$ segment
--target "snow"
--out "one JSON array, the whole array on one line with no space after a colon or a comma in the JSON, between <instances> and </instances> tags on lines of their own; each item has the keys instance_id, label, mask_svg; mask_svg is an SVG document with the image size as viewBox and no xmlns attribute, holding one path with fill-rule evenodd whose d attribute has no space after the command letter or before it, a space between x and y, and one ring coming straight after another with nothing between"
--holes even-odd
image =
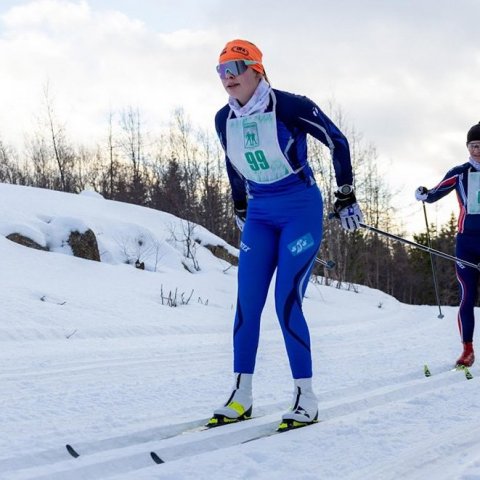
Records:
<instances>
[{"instance_id":1,"label":"snow","mask_svg":"<svg viewBox=\"0 0 480 480\"><path fill-rule=\"evenodd\" d=\"M293 385L271 295L265 309L254 384L254 420L207 431L193 431L228 397L232 384L231 334L236 292L236 268L213 256L203 245L222 245L234 254L237 250L209 232L166 213L103 199L90 193L78 195L0 184L0 305L0 480L87 480L230 479L453 479L480 480L480 373L475 365L471 370L475 378L467 381L462 373L449 370L460 351L455 307L441 307L445 317L439 320L437 306L408 306L381 292L358 285L356 292L310 282L304 305L312 336L315 390L319 398L319 423L311 427L243 443L262 432L272 431L291 401ZM67 243L69 231L92 229L98 239L102 263L73 257ZM54 251L44 252L20 246L3 237L14 232L22 233ZM189 230L196 239L194 258L184 258ZM66 452L65 444L72 444L81 455L76 460ZM156 466L148 452L155 451L166 463ZM165 298L176 293L177 307L168 306ZM145 262L145 271L134 268L136 258ZM433 377L424 378L423 364L429 365ZM189 426L190 431L174 437Z\"/></svg>"}]
</instances>

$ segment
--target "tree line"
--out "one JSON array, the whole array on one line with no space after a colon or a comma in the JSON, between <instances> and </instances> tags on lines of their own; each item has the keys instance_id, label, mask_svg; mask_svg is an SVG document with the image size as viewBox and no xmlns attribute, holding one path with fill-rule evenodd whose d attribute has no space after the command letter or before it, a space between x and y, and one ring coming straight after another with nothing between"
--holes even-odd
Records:
<instances>
[{"instance_id":1,"label":"tree line","mask_svg":"<svg viewBox=\"0 0 480 480\"><path fill-rule=\"evenodd\" d=\"M104 142L94 147L78 145L69 139L65 126L56 117L53 103L45 90L45 114L38 130L27 137L22 153L0 140L0 182L78 193L87 189L93 189L107 199L131 203L163 211L201 225L233 245L239 245L239 233L235 225L229 186L224 164L224 153L215 135L193 127L184 111L179 109L172 114L169 130L154 137L147 133L139 110L131 107L110 115L105 130ZM321 258L335 261L336 269L326 270L319 264L314 270L317 280L340 287L355 288L356 283L381 290L408 304L436 304L430 255L362 229L350 234L343 231L339 223L327 218L332 211L336 184L330 153L320 142L309 140L309 158L324 198L324 238L319 254ZM367 224L400 236L405 236L402 226L395 223L391 189L379 171L375 146L365 143L359 133L347 125L340 111L334 111L329 114L349 139L355 175L355 190ZM453 263L437 258L435 262L440 297L442 305L456 305L459 299ZM457 220L453 215L444 226L430 225L431 248L453 254ZM426 233L414 234L414 241L427 245Z\"/></svg>"}]
</instances>

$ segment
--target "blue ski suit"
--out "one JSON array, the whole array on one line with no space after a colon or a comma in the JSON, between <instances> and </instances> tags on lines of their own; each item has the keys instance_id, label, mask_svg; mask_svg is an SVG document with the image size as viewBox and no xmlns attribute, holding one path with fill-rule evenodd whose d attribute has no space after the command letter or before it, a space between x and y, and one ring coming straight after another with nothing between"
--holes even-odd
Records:
<instances>
[{"instance_id":1,"label":"blue ski suit","mask_svg":"<svg viewBox=\"0 0 480 480\"><path fill-rule=\"evenodd\" d=\"M454 190L456 191L460 212L458 220L458 232L456 238L456 256L461 259L476 264L480 264L480 195L480 174L471 162L467 162L449 170L440 183L427 192L426 202L431 203L435 202ZM460 288L460 305L458 313L458 325L461 337L463 342L472 342L474 329L474 308L477 297L477 287L479 279L479 270L456 262L456 273Z\"/></svg>"},{"instance_id":2,"label":"blue ski suit","mask_svg":"<svg viewBox=\"0 0 480 480\"><path fill-rule=\"evenodd\" d=\"M283 334L293 378L312 378L312 363L309 331L302 309L303 298L322 237L323 206L321 194L307 160L307 134L311 135L331 149L337 185L352 184L352 172L349 148L346 138L325 114L308 98L272 89L266 112L238 118L227 104L215 116L216 130L226 154L226 166L235 205L243 206L248 204L246 218L241 240L238 273L238 294L233 336L234 352L234 373L253 373L259 340L260 320L273 274L276 269L275 299L276 311Z\"/></svg>"}]
</instances>

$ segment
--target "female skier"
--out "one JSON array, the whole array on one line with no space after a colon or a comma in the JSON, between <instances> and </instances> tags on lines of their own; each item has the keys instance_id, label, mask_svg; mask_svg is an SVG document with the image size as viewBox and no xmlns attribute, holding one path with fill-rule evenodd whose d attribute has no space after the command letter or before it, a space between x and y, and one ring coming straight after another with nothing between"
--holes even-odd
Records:
<instances>
[{"instance_id":1,"label":"female skier","mask_svg":"<svg viewBox=\"0 0 480 480\"><path fill-rule=\"evenodd\" d=\"M456 190L460 211L458 222L458 233L456 237L456 257L476 264L480 264L480 246L479 242L480 232L480 122L469 129L466 143L469 154L469 160L465 163L450 169L440 183L430 190L423 186L416 188L416 200L432 203L440 199L452 191ZM463 352L457 360L456 365L472 366L475 360L473 345L474 319L474 308L477 296L477 289L480 271L474 268L456 262L456 273L460 288L461 299L457 318L460 334L463 344Z\"/></svg>"},{"instance_id":2,"label":"female skier","mask_svg":"<svg viewBox=\"0 0 480 480\"><path fill-rule=\"evenodd\" d=\"M302 301L322 236L322 198L307 160L307 133L320 141L331 150L338 189L334 209L344 228L353 232L363 219L353 191L353 180L349 146L345 137L315 103L305 97L274 89L269 84L262 61L262 53L253 43L237 39L227 43L220 54L217 72L229 97L228 102L215 116L217 134L226 153L226 166L231 186L237 224L242 232L239 260L237 305L233 333L234 357L234 389L224 405L216 410L208 425L215 426L247 419L252 415L252 381L259 338L260 320L273 274L276 269L275 301L277 314L283 335L294 382L294 397L291 409L283 415L279 430L303 426L317 421L318 402L312 388L312 363L309 332L302 310Z\"/></svg>"}]
</instances>

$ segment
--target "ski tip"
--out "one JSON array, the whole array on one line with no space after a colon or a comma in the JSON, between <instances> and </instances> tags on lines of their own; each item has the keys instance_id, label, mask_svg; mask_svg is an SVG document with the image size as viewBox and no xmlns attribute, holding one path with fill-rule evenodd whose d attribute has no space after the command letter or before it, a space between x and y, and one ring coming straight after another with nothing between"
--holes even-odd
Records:
<instances>
[{"instance_id":1,"label":"ski tip","mask_svg":"<svg viewBox=\"0 0 480 480\"><path fill-rule=\"evenodd\" d=\"M165 463L156 453L152 451L151 453L150 451L150 455L153 461L157 464L161 464Z\"/></svg>"},{"instance_id":2,"label":"ski tip","mask_svg":"<svg viewBox=\"0 0 480 480\"><path fill-rule=\"evenodd\" d=\"M463 371L467 380L473 379L473 376L467 366L461 364L457 364L455 367L455 370L459 371Z\"/></svg>"},{"instance_id":3,"label":"ski tip","mask_svg":"<svg viewBox=\"0 0 480 480\"><path fill-rule=\"evenodd\" d=\"M67 450L70 455L74 458L78 458L80 456L79 454L71 445L67 444L66 447Z\"/></svg>"},{"instance_id":4,"label":"ski tip","mask_svg":"<svg viewBox=\"0 0 480 480\"><path fill-rule=\"evenodd\" d=\"M430 377L431 375L431 373L427 364L425 364L424 367L424 373L425 377Z\"/></svg>"}]
</instances>

